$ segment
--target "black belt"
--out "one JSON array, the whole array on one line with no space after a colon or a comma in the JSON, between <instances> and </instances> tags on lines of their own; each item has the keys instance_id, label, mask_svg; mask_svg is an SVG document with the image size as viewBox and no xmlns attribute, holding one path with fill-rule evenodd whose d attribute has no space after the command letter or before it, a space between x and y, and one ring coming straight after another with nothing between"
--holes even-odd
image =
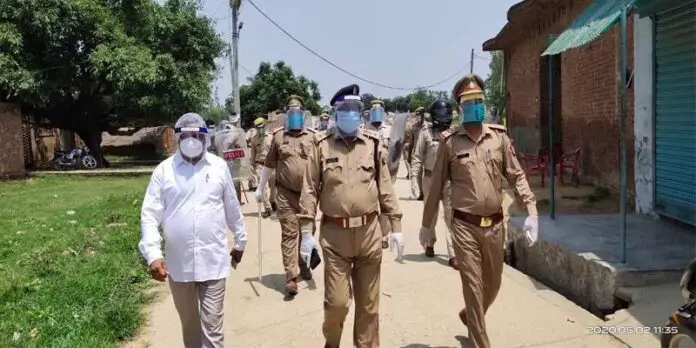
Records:
<instances>
[{"instance_id":1,"label":"black belt","mask_svg":"<svg viewBox=\"0 0 696 348\"><path fill-rule=\"evenodd\" d=\"M291 192L295 194L301 194L301 191L297 191L292 189L290 189L284 185L280 184L276 179L276 186L281 188L287 191Z\"/></svg>"},{"instance_id":2,"label":"black belt","mask_svg":"<svg viewBox=\"0 0 696 348\"><path fill-rule=\"evenodd\" d=\"M502 211L492 215L488 216L483 216L475 215L467 213L457 210L453 210L453 217L459 220L481 227L489 227L495 225L499 223L504 220L504 215Z\"/></svg>"}]
</instances>

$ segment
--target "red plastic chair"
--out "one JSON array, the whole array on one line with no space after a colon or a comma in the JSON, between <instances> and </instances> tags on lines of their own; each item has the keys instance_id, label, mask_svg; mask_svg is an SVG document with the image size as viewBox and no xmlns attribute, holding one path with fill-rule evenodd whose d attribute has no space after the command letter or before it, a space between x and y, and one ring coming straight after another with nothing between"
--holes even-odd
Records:
<instances>
[{"instance_id":1,"label":"red plastic chair","mask_svg":"<svg viewBox=\"0 0 696 348\"><path fill-rule=\"evenodd\" d=\"M521 154L519 156L523 169L528 180L530 175L538 172L541 176L541 184L543 188L545 185L545 181L547 173L547 166L545 161L549 157L543 155Z\"/></svg>"},{"instance_id":2,"label":"red plastic chair","mask_svg":"<svg viewBox=\"0 0 696 348\"><path fill-rule=\"evenodd\" d=\"M569 153L564 153L556 167L560 180L561 184L565 183L564 182L563 177L564 177L565 169L571 169L571 180L575 186L579 186L579 181L578 166L581 147L580 147L575 150Z\"/></svg>"}]
</instances>

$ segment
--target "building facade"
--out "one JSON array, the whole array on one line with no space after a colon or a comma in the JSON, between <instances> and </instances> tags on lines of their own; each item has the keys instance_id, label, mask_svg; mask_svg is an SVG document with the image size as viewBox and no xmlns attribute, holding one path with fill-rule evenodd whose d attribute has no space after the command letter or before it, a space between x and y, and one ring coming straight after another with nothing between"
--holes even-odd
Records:
<instances>
[{"instance_id":1,"label":"building facade","mask_svg":"<svg viewBox=\"0 0 696 348\"><path fill-rule=\"evenodd\" d=\"M619 62L619 31L616 26L586 46L569 50L557 56L540 56L553 39L567 28L576 17L591 4L593 0L526 0L512 6L508 12L508 22L496 37L484 43L483 49L487 51L503 51L505 59L505 74L507 98L507 126L519 152L535 154L542 148L549 148L549 101L553 99L554 143L566 153L581 148L579 163L580 174L584 181L617 190L620 182L619 111L619 87L617 69ZM628 95L628 143L633 144L633 83L629 82ZM628 36L628 54L629 66L633 66L633 36L631 30ZM628 181L633 182L633 166L628 170ZM633 162L633 147L627 153L629 162ZM549 73L549 63L554 70ZM631 184L628 191L634 191Z\"/></svg>"}]
</instances>

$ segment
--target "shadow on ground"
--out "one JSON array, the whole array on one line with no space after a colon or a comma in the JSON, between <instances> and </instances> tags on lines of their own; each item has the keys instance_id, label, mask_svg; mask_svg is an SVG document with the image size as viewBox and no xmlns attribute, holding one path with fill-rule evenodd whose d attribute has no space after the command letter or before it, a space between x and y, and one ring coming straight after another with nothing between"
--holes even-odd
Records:
<instances>
[{"instance_id":1,"label":"shadow on ground","mask_svg":"<svg viewBox=\"0 0 696 348\"><path fill-rule=\"evenodd\" d=\"M403 256L403 261L416 262L436 262L442 265L449 267L448 258L444 255L437 254L435 257L431 258L427 257L423 254L407 254Z\"/></svg>"},{"instance_id":2,"label":"shadow on ground","mask_svg":"<svg viewBox=\"0 0 696 348\"><path fill-rule=\"evenodd\" d=\"M427 344L415 343L406 345L401 347L402 348L468 348L472 347L470 343L468 338L465 336L458 335L454 338L460 343L460 347L446 346L432 346Z\"/></svg>"},{"instance_id":3,"label":"shadow on ground","mask_svg":"<svg viewBox=\"0 0 696 348\"><path fill-rule=\"evenodd\" d=\"M285 274L266 274L262 278L260 283L257 277L243 279L246 283L247 281L258 298L260 294L256 286L259 284L267 288L275 291L282 295L285 301L291 301L294 297L287 294L285 290ZM317 285L315 279L305 281L301 281L297 284L300 290L317 290Z\"/></svg>"}]
</instances>

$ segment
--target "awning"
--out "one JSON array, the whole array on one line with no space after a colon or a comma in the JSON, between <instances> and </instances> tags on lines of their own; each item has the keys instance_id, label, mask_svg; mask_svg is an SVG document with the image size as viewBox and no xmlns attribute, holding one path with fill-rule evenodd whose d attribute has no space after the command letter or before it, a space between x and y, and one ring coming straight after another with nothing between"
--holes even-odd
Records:
<instances>
[{"instance_id":1,"label":"awning","mask_svg":"<svg viewBox=\"0 0 696 348\"><path fill-rule=\"evenodd\" d=\"M619 19L623 8L633 5L635 0L595 0L592 4L579 15L564 32L561 33L541 55L557 55L569 49L583 46L599 37L616 23Z\"/></svg>"}]
</instances>

